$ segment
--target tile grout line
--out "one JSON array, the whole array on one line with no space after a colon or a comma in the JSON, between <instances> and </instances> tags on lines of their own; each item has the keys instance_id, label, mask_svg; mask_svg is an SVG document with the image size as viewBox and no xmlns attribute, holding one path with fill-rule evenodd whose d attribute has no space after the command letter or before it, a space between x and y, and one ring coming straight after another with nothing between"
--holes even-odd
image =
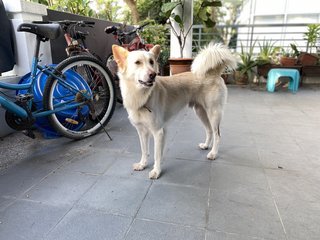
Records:
<instances>
[{"instance_id":1,"label":"tile grout line","mask_svg":"<svg viewBox=\"0 0 320 240\"><path fill-rule=\"evenodd\" d=\"M266 174L265 168L264 168L262 164L262 167L266 181L267 181L269 191L270 191L273 203L279 218L284 234L285 238L286 239L288 240L288 238L284 223L281 216L276 200L274 195L268 178ZM261 163L261 156L259 150L258 153L259 160Z\"/></svg>"},{"instance_id":2,"label":"tile grout line","mask_svg":"<svg viewBox=\"0 0 320 240\"><path fill-rule=\"evenodd\" d=\"M178 223L161 220L158 220L144 217L142 218L136 218L136 220L140 220L143 221L159 223L175 226L186 228L191 228L199 230L205 230L205 228L203 227L191 225L187 225L186 223L186 225Z\"/></svg>"},{"instance_id":3,"label":"tile grout line","mask_svg":"<svg viewBox=\"0 0 320 240\"><path fill-rule=\"evenodd\" d=\"M210 214L210 199L211 191L212 175L213 171L212 170L214 163L213 165L213 160L210 165L210 169L209 182L208 193L207 197L208 196L206 208L205 217L205 233L204 240L207 240L209 220Z\"/></svg>"},{"instance_id":4,"label":"tile grout line","mask_svg":"<svg viewBox=\"0 0 320 240\"><path fill-rule=\"evenodd\" d=\"M150 191L151 187L153 184L155 180L152 180L151 183L148 188L142 200L140 206L139 204L138 208L136 212L132 218L132 219L129 226L124 235L123 239L126 239L129 233L132 228L133 224L137 218L138 213L141 208L143 203L147 196Z\"/></svg>"}]
</instances>

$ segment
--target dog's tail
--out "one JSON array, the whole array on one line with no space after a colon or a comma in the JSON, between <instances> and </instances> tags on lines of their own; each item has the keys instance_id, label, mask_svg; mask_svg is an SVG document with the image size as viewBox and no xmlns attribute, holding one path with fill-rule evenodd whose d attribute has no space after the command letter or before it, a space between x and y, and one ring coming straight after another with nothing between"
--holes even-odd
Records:
<instances>
[{"instance_id":1,"label":"dog's tail","mask_svg":"<svg viewBox=\"0 0 320 240\"><path fill-rule=\"evenodd\" d=\"M236 69L237 63L235 58L230 51L225 45L219 44L210 43L209 45L201 50L195 58L193 62L191 67L191 71L199 77L204 77L208 74L219 74L219 76L228 68L232 70Z\"/></svg>"}]
</instances>

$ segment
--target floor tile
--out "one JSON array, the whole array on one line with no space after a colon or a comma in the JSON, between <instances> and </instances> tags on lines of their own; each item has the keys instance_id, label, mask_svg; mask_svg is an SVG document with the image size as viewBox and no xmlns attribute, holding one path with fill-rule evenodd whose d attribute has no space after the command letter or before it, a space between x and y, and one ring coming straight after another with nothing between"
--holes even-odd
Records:
<instances>
[{"instance_id":1,"label":"floor tile","mask_svg":"<svg viewBox=\"0 0 320 240\"><path fill-rule=\"evenodd\" d=\"M137 219L134 223L127 235L126 240L138 240L136 239L143 240L182 240L180 239L187 240L204 240L205 238L204 230L202 230L190 227L186 227L178 225L173 224L163 223L153 221L149 221Z\"/></svg>"},{"instance_id":2,"label":"floor tile","mask_svg":"<svg viewBox=\"0 0 320 240\"><path fill-rule=\"evenodd\" d=\"M318 202L311 202L303 201L292 198L288 200L283 200L281 199L277 200L279 211L288 237L287 238L291 240L302 240L306 239L311 240L315 240L319 239L320 233L319 225L320 221L320 208Z\"/></svg>"},{"instance_id":3,"label":"floor tile","mask_svg":"<svg viewBox=\"0 0 320 240\"><path fill-rule=\"evenodd\" d=\"M126 232L129 228L132 219L124 217L112 215L107 214L102 212L86 210L76 210L72 209L53 230L49 232L45 238L45 240L89 240L87 239L101 240L110 239L115 240L119 240L124 238Z\"/></svg>"},{"instance_id":4,"label":"floor tile","mask_svg":"<svg viewBox=\"0 0 320 240\"><path fill-rule=\"evenodd\" d=\"M238 234L242 235L276 240L281 239L285 239L285 235L280 218L275 207L274 202L271 195L267 195L256 191L245 189L245 191L237 189L233 191L224 191L214 190L211 192L209 218L209 230L212 230Z\"/></svg>"},{"instance_id":5,"label":"floor tile","mask_svg":"<svg viewBox=\"0 0 320 240\"><path fill-rule=\"evenodd\" d=\"M263 238L253 237L245 235L243 235L232 233L227 233L215 231L208 231L206 234L206 240L264 240Z\"/></svg>"},{"instance_id":6,"label":"floor tile","mask_svg":"<svg viewBox=\"0 0 320 240\"><path fill-rule=\"evenodd\" d=\"M72 172L60 170L53 173L47 177L45 179L35 186L23 196L23 198L57 206L64 205L71 206L80 199L80 198L97 180L99 176L90 175L76 172Z\"/></svg>"},{"instance_id":7,"label":"floor tile","mask_svg":"<svg viewBox=\"0 0 320 240\"><path fill-rule=\"evenodd\" d=\"M208 191L205 189L165 184L154 183L152 186L138 213L138 218L147 219L172 223L188 226L205 227L206 223L206 212L208 195Z\"/></svg>"},{"instance_id":8,"label":"floor tile","mask_svg":"<svg viewBox=\"0 0 320 240\"><path fill-rule=\"evenodd\" d=\"M18 147L3 148L6 137L0 143L1 166L3 158L17 156L18 160L9 160L7 167L0 170L0 239L10 240L29 239L35 240L72 239L148 239L251 240L255 239L266 240L315 240L320 238L320 194L318 189L320 184L319 137L320 104L313 104L319 100L319 90L309 90L303 86L296 95L286 92L268 93L265 89L253 91L248 87L229 86L229 96L221 126L221 140L218 156L213 162L206 159L207 151L199 150L198 143L204 139L204 128L191 108L185 108L169 123L161 177L156 180L150 180L147 176L153 165L153 143L150 144L150 159L145 171L133 171L132 164L140 160L141 154L138 136L135 128L130 124L126 110L117 103L115 114L106 128L113 139L112 142L104 132L80 141L75 141L64 138L31 142L22 140L21 135L17 135ZM14 142L14 138L10 137L10 141Z\"/></svg>"},{"instance_id":9,"label":"floor tile","mask_svg":"<svg viewBox=\"0 0 320 240\"><path fill-rule=\"evenodd\" d=\"M52 228L60 221L69 209L64 207L57 207L49 206L45 204L27 201L18 200L4 211L3 213L0 213L0 239L11 240L31 240L42 239L47 233Z\"/></svg>"},{"instance_id":10,"label":"floor tile","mask_svg":"<svg viewBox=\"0 0 320 240\"><path fill-rule=\"evenodd\" d=\"M64 165L62 169L66 171L78 172L90 174L102 174L116 161L116 157L120 154L113 152L111 152L106 149L100 150L101 149L96 149L94 150L89 152L84 155L76 157L71 160L69 164Z\"/></svg>"},{"instance_id":11,"label":"floor tile","mask_svg":"<svg viewBox=\"0 0 320 240\"><path fill-rule=\"evenodd\" d=\"M254 147L247 147L235 145L231 146L227 145L221 145L220 149L219 150L217 158L214 161L214 163L221 163L234 165L238 165L252 167L260 167L262 166L260 161L258 152L256 148ZM241 139L238 140L241 141Z\"/></svg>"},{"instance_id":12,"label":"floor tile","mask_svg":"<svg viewBox=\"0 0 320 240\"><path fill-rule=\"evenodd\" d=\"M320 192L318 191L318 187L320 183L320 179L318 175L308 174L304 174L300 172L290 171L284 171L280 169L278 170L272 170L266 169L266 174L272 193L277 201L278 202L284 201L285 202L289 201L290 199L299 201L310 202L316 202L320 201Z\"/></svg>"},{"instance_id":13,"label":"floor tile","mask_svg":"<svg viewBox=\"0 0 320 240\"><path fill-rule=\"evenodd\" d=\"M268 193L269 189L268 182L263 169L261 168L224 164L219 164L216 162L212 165L211 176L211 186L210 184L211 189L216 190L228 192L239 191L243 191L244 194L247 188L252 191L264 193Z\"/></svg>"},{"instance_id":14,"label":"floor tile","mask_svg":"<svg viewBox=\"0 0 320 240\"><path fill-rule=\"evenodd\" d=\"M135 178L125 178L110 176L105 175L101 177L97 182L81 199L77 205L77 208L85 209L89 208L95 209L109 213L123 215L131 217L135 215L140 207L142 201L145 197L152 182L151 180L147 179L144 180Z\"/></svg>"},{"instance_id":15,"label":"floor tile","mask_svg":"<svg viewBox=\"0 0 320 240\"><path fill-rule=\"evenodd\" d=\"M156 182L163 183L171 183L191 186L204 188L208 189L210 182L210 171L212 160L202 161L192 161L178 160L167 158L165 158L162 165L162 173L161 178Z\"/></svg>"}]
</instances>

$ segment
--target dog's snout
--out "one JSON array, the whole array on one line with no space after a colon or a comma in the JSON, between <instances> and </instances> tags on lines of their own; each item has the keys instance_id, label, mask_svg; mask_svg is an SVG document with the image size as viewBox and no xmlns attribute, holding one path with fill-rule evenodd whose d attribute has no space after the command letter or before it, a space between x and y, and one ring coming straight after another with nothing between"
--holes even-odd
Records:
<instances>
[{"instance_id":1,"label":"dog's snout","mask_svg":"<svg viewBox=\"0 0 320 240\"><path fill-rule=\"evenodd\" d=\"M155 80L156 74L157 73L153 72L149 74L149 79L151 80Z\"/></svg>"}]
</instances>

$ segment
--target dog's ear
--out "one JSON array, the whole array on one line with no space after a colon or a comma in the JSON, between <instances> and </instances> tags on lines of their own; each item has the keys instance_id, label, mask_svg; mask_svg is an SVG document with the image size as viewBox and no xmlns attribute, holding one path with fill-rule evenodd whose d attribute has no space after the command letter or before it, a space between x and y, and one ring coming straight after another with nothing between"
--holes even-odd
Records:
<instances>
[{"instance_id":1,"label":"dog's ear","mask_svg":"<svg viewBox=\"0 0 320 240\"><path fill-rule=\"evenodd\" d=\"M160 52L161 48L160 45L155 45L151 50L150 48L150 52L154 54L155 58L158 59Z\"/></svg>"},{"instance_id":2,"label":"dog's ear","mask_svg":"<svg viewBox=\"0 0 320 240\"><path fill-rule=\"evenodd\" d=\"M126 64L126 60L129 52L128 51L128 50L124 48L117 45L112 45L112 50L114 58L118 66L121 70L125 68Z\"/></svg>"}]
</instances>

